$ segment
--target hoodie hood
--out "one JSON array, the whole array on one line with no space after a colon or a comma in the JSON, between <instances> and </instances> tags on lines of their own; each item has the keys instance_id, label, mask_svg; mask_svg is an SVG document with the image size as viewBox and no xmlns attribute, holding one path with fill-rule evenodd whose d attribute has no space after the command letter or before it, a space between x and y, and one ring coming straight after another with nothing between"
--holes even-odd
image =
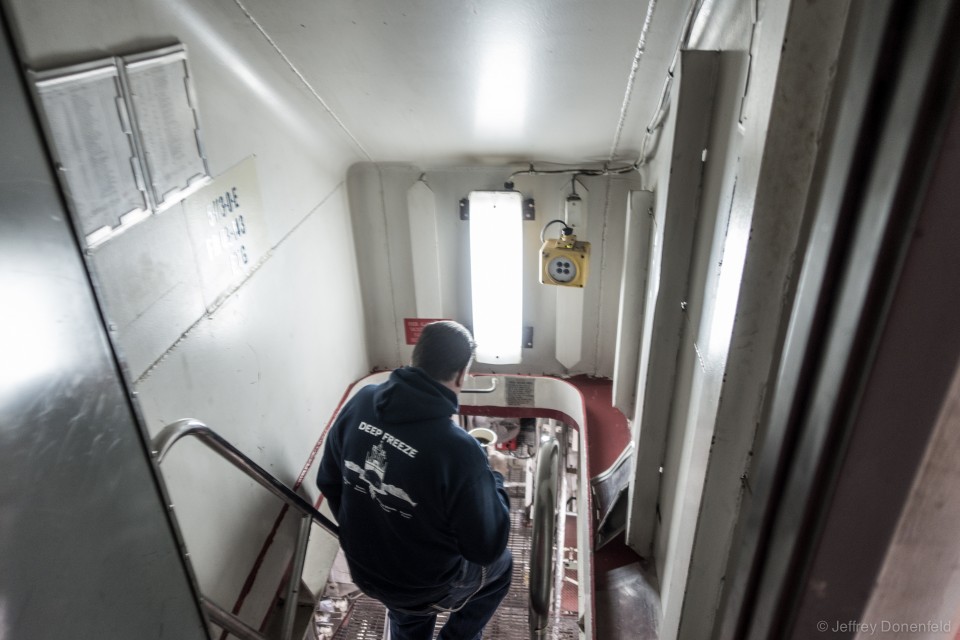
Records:
<instances>
[{"instance_id":1,"label":"hoodie hood","mask_svg":"<svg viewBox=\"0 0 960 640\"><path fill-rule=\"evenodd\" d=\"M421 369L414 367L403 367L392 372L387 382L379 386L374 396L374 404L378 418L388 423L404 423L449 418L458 411L458 399L453 391L435 380Z\"/></svg>"}]
</instances>

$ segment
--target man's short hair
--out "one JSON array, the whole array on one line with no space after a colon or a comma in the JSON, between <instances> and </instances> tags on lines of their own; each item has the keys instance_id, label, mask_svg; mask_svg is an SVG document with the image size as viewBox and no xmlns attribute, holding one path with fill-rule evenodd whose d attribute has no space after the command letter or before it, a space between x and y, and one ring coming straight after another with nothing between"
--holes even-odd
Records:
<instances>
[{"instance_id":1,"label":"man's short hair","mask_svg":"<svg viewBox=\"0 0 960 640\"><path fill-rule=\"evenodd\" d=\"M453 321L439 321L428 324L424 327L412 354L412 365L422 369L430 376L436 380L444 382L452 380L458 372L467 367L473 357L476 346L470 333L463 325Z\"/></svg>"}]
</instances>

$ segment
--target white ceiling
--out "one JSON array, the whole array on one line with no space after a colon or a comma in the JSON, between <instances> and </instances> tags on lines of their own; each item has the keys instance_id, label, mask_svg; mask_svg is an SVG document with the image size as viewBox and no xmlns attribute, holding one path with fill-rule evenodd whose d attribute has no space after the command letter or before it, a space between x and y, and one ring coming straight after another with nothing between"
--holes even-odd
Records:
<instances>
[{"instance_id":1,"label":"white ceiling","mask_svg":"<svg viewBox=\"0 0 960 640\"><path fill-rule=\"evenodd\" d=\"M552 161L573 163L597 160L637 160L645 127L654 116L668 68L674 56L692 0L526 0L329 0L235 0L295 71L308 90L331 111L357 143L361 154L374 161L409 161L426 165L456 162ZM635 75L633 65L642 46Z\"/></svg>"}]
</instances>

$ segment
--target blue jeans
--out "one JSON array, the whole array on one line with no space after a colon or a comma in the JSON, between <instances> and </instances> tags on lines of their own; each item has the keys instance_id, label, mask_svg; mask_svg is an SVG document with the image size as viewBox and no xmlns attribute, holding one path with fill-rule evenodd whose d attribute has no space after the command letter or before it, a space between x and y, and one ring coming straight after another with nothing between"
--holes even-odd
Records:
<instances>
[{"instance_id":1,"label":"blue jeans","mask_svg":"<svg viewBox=\"0 0 960 640\"><path fill-rule=\"evenodd\" d=\"M438 612L449 611L450 617L438 635L437 640L480 640L484 628L508 592L511 584L513 560L509 549L505 549L499 558L490 565L486 566L465 562L465 567L452 585L450 593L438 602L418 611L388 608L391 640L432 640Z\"/></svg>"}]
</instances>

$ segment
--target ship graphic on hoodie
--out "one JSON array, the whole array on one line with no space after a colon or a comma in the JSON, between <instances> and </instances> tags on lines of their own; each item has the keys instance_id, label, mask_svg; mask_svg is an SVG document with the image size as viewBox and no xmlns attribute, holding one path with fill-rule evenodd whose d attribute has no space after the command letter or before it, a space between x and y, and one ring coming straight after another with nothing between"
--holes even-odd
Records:
<instances>
[{"instance_id":1,"label":"ship graphic on hoodie","mask_svg":"<svg viewBox=\"0 0 960 640\"><path fill-rule=\"evenodd\" d=\"M345 460L344 465L349 472L344 477L344 484L352 486L354 490L368 493L371 499L375 500L383 510L390 512L397 511L404 517L412 517L411 508L416 507L416 503L403 488L384 482L388 465L386 448L381 444L377 444L369 450L362 466L352 460Z\"/></svg>"}]
</instances>

